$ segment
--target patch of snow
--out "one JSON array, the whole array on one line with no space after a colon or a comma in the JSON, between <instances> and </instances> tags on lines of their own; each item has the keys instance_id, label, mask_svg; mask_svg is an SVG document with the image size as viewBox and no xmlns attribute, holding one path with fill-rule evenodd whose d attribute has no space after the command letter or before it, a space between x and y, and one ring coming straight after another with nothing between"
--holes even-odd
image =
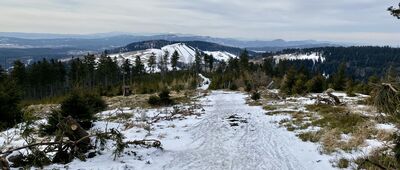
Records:
<instances>
[{"instance_id":1,"label":"patch of snow","mask_svg":"<svg viewBox=\"0 0 400 170\"><path fill-rule=\"evenodd\" d=\"M237 56L228 52L216 51L205 51L203 52L209 55L212 55L215 59L219 61L222 61L226 62L230 60L229 59L233 58L237 58Z\"/></svg>"},{"instance_id":2,"label":"patch of snow","mask_svg":"<svg viewBox=\"0 0 400 170\"><path fill-rule=\"evenodd\" d=\"M203 79L203 80L201 84L199 85L198 89L205 90L207 90L209 87L211 83L210 79L208 78L207 78L201 74L198 75Z\"/></svg>"},{"instance_id":3,"label":"patch of snow","mask_svg":"<svg viewBox=\"0 0 400 170\"><path fill-rule=\"evenodd\" d=\"M391 132L396 132L394 131L398 130L395 125L391 124L376 124L376 129L381 130L383 130Z\"/></svg>"}]
</instances>

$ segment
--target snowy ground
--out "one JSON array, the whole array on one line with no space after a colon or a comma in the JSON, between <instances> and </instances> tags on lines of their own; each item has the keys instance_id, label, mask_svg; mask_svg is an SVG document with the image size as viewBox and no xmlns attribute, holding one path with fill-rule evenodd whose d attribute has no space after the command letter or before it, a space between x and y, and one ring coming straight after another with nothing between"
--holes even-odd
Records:
<instances>
[{"instance_id":1,"label":"snowy ground","mask_svg":"<svg viewBox=\"0 0 400 170\"><path fill-rule=\"evenodd\" d=\"M84 162L76 160L67 165L54 165L48 168L93 169L173 169L179 170L186 169L190 170L195 169L247 169L251 170L262 169L333 169L330 162L330 157L319 154L317 145L300 141L294 134L279 127L275 122L285 118L285 116L266 116L264 110L258 106L248 106L245 102L246 95L241 93L218 91L214 91L208 96L201 98L199 102L205 107L196 111L201 115L193 115L181 120L161 121L152 125L151 134L141 128L137 127L125 130L124 125L117 123L108 123L107 128L117 128L126 136L126 140L143 139L159 139L162 143L164 150L141 148L128 148L123 156L114 161L111 151L105 151L103 155L97 156ZM149 110L137 115L150 117L164 111L160 110ZM122 111L114 110L100 113L104 116L112 116ZM98 122L95 128L102 128L106 127L106 122ZM127 108L121 112L128 113L138 113Z\"/></svg>"},{"instance_id":2,"label":"snowy ground","mask_svg":"<svg viewBox=\"0 0 400 170\"><path fill-rule=\"evenodd\" d=\"M178 106L181 110L192 110L194 114L186 115L179 115L174 119L163 119L150 124L148 122L158 117L168 118L177 108L172 107L153 109L143 109L121 108L102 112L97 115L101 121L96 122L91 131L104 131L115 128L125 135L125 141L148 139L155 139L161 141L163 149L134 146L125 149L124 153L114 161L113 153L114 143L110 142L107 148L98 155L84 162L77 159L66 165L52 165L44 168L48 169L110 169L155 170L163 169L180 170L214 169L218 170L222 169L243 170L272 169L305 169L309 170L318 169L334 169L331 164L338 158L334 155L321 155L319 143L303 142L297 137L296 133L288 131L276 123L290 116L283 114L265 114L271 111L266 111L260 106L250 106L246 103L247 95L238 92L212 91L206 96L198 97L190 104ZM277 111L297 111L305 110L304 105L313 104L315 100L305 97L293 97L285 100L269 101L269 105L286 106ZM16 136L12 142L4 147L24 145L23 140ZM204 80L198 90L206 90L210 82L205 76L198 75ZM392 130L394 126L386 124L377 124L378 129ZM0 143L7 143L6 132L0 135ZM354 99L338 93L336 95L350 102ZM377 142L369 141L371 146ZM132 116L124 119L123 115ZM343 138L350 138L350 136L343 136ZM9 130L10 134L15 130Z\"/></svg>"}]
</instances>

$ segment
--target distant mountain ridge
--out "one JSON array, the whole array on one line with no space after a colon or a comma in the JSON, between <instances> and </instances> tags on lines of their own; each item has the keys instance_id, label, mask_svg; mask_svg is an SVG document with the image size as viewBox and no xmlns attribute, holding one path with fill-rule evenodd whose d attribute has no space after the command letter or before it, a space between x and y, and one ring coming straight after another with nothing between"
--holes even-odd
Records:
<instances>
[{"instance_id":1,"label":"distant mountain ridge","mask_svg":"<svg viewBox=\"0 0 400 170\"><path fill-rule=\"evenodd\" d=\"M2 44L13 44L22 47L26 46L30 48L57 47L67 47L93 50L98 49L106 49L112 47L119 47L130 43L153 40L180 41L202 41L215 43L228 46L243 48L272 47L296 47L308 45L308 46L319 47L327 44L336 45L330 42L310 40L294 41L287 41L280 39L268 41L253 40L255 41L240 40L229 38L218 38L207 36L188 35L178 34L166 34L144 35L139 35L124 33L106 33L82 35L76 34L51 34L29 33L8 33L0 32L0 48Z\"/></svg>"}]
</instances>

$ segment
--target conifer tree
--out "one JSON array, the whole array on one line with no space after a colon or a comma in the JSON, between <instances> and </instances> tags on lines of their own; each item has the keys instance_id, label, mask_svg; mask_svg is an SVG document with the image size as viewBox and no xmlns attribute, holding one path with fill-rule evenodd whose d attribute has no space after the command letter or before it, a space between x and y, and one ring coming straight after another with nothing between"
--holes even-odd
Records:
<instances>
[{"instance_id":1,"label":"conifer tree","mask_svg":"<svg viewBox=\"0 0 400 170\"><path fill-rule=\"evenodd\" d=\"M324 75L318 74L315 76L310 80L306 83L308 93L309 92L316 93L320 93L324 91L325 89L324 90L325 84L325 77L322 76Z\"/></svg>"},{"instance_id":2,"label":"conifer tree","mask_svg":"<svg viewBox=\"0 0 400 170\"><path fill-rule=\"evenodd\" d=\"M175 70L176 72L178 63L179 57L179 53L175 50L171 57L171 65L173 69L174 72Z\"/></svg>"},{"instance_id":3,"label":"conifer tree","mask_svg":"<svg viewBox=\"0 0 400 170\"><path fill-rule=\"evenodd\" d=\"M293 90L292 90L296 82L296 71L292 66L287 72L284 77L282 81L281 88L280 87L281 92L289 95L293 94Z\"/></svg>"},{"instance_id":4,"label":"conifer tree","mask_svg":"<svg viewBox=\"0 0 400 170\"><path fill-rule=\"evenodd\" d=\"M168 51L164 51L164 55L160 57L159 67L161 71L161 74L164 76L168 71L168 63L169 53Z\"/></svg>"},{"instance_id":5,"label":"conifer tree","mask_svg":"<svg viewBox=\"0 0 400 170\"><path fill-rule=\"evenodd\" d=\"M139 76L143 74L144 72L145 74L145 70L144 65L142 62L140 57L138 56L136 56L134 69L134 73L132 73L136 75L134 76Z\"/></svg>"},{"instance_id":6,"label":"conifer tree","mask_svg":"<svg viewBox=\"0 0 400 170\"><path fill-rule=\"evenodd\" d=\"M6 74L4 70L0 67L0 128L1 130L5 128L11 127L18 123L22 120L22 113L19 107L19 106L21 99L21 95L19 90L16 85L15 81L11 80L8 79Z\"/></svg>"},{"instance_id":7,"label":"conifer tree","mask_svg":"<svg viewBox=\"0 0 400 170\"><path fill-rule=\"evenodd\" d=\"M89 84L90 88L93 88L95 85L95 71L96 63L95 59L96 59L95 55L91 54L88 54L84 57L84 61L83 61L87 70L86 78L86 82Z\"/></svg>"},{"instance_id":8,"label":"conifer tree","mask_svg":"<svg viewBox=\"0 0 400 170\"><path fill-rule=\"evenodd\" d=\"M198 73L200 73L202 68L201 69L202 59L200 52L197 50L196 49L195 60L195 71Z\"/></svg>"},{"instance_id":9,"label":"conifer tree","mask_svg":"<svg viewBox=\"0 0 400 170\"><path fill-rule=\"evenodd\" d=\"M213 56L214 55L210 55L206 54L204 56L204 60L208 67L210 72L213 70L215 60Z\"/></svg>"},{"instance_id":10,"label":"conifer tree","mask_svg":"<svg viewBox=\"0 0 400 170\"><path fill-rule=\"evenodd\" d=\"M242 70L246 70L248 69L249 61L249 55L247 50L245 49L241 54L239 58L240 62L240 67Z\"/></svg>"},{"instance_id":11,"label":"conifer tree","mask_svg":"<svg viewBox=\"0 0 400 170\"><path fill-rule=\"evenodd\" d=\"M20 86L24 86L26 84L27 76L26 69L24 63L23 63L19 60L18 60L14 62L12 71L11 72L11 78Z\"/></svg>"},{"instance_id":12,"label":"conifer tree","mask_svg":"<svg viewBox=\"0 0 400 170\"><path fill-rule=\"evenodd\" d=\"M154 53L151 55L150 56L148 60L148 67L150 68L150 72L153 73L155 69L156 65L156 57Z\"/></svg>"},{"instance_id":13,"label":"conifer tree","mask_svg":"<svg viewBox=\"0 0 400 170\"><path fill-rule=\"evenodd\" d=\"M345 71L346 67L344 63L341 63L339 67L337 72L336 73L333 77L333 85L332 87L336 90L337 90L341 91L345 89L346 83L346 78Z\"/></svg>"},{"instance_id":14,"label":"conifer tree","mask_svg":"<svg viewBox=\"0 0 400 170\"><path fill-rule=\"evenodd\" d=\"M399 4L399 8L395 8L392 6L388 8L388 10L391 14L393 16L398 18L396 19L400 19L400 2Z\"/></svg>"},{"instance_id":15,"label":"conifer tree","mask_svg":"<svg viewBox=\"0 0 400 170\"><path fill-rule=\"evenodd\" d=\"M126 59L123 64L122 66L123 76L124 81L127 81L127 79L131 80L132 74L132 66L129 60L127 59Z\"/></svg>"}]
</instances>

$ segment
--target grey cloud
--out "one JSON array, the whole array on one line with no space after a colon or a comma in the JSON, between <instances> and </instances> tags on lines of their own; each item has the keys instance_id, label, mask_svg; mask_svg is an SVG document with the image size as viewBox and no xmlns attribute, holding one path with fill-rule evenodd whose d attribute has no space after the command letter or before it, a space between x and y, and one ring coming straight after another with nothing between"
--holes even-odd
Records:
<instances>
[{"instance_id":1,"label":"grey cloud","mask_svg":"<svg viewBox=\"0 0 400 170\"><path fill-rule=\"evenodd\" d=\"M392 37L398 37L400 22L388 15L386 9L389 5L394 5L392 0L278 0L175 0L83 0L1 0L0 5L0 20L1 24L0 31L44 32L61 33L89 33L118 31L129 32L164 33L170 32L238 38L255 39L269 39L282 38L291 40L302 39L311 39L368 43L381 45L386 44L399 45L399 41Z\"/></svg>"}]
</instances>

